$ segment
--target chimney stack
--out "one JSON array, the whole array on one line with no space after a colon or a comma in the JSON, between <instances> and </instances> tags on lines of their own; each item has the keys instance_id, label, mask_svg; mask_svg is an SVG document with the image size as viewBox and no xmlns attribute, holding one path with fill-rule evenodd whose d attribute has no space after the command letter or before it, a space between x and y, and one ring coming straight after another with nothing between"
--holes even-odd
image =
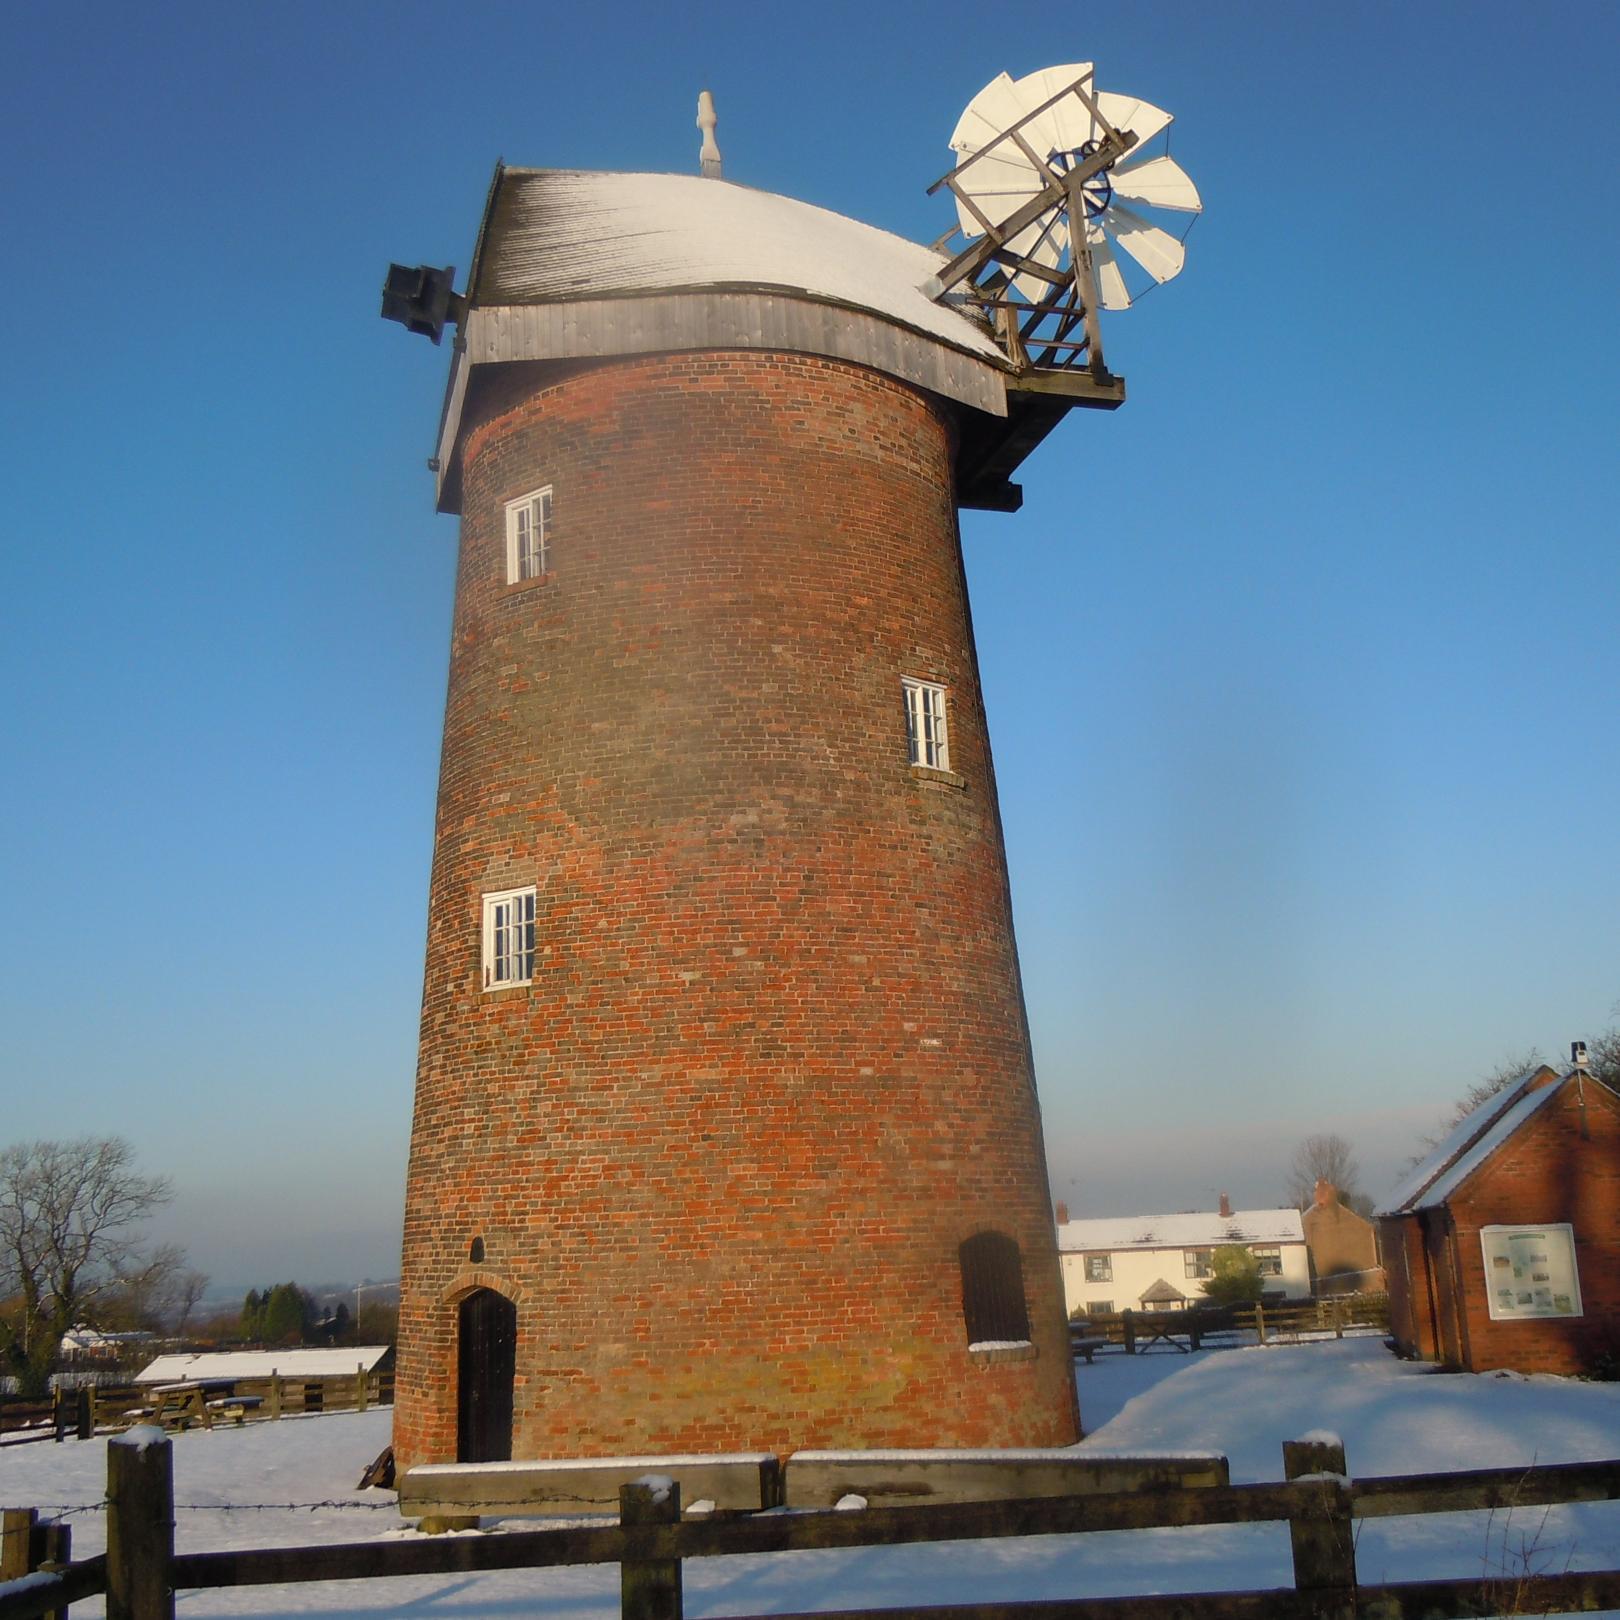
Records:
<instances>
[{"instance_id":1,"label":"chimney stack","mask_svg":"<svg viewBox=\"0 0 1620 1620\"><path fill-rule=\"evenodd\" d=\"M1069 1219L1069 1212L1065 1202L1059 1201L1055 1206L1056 1223L1060 1226L1068 1224Z\"/></svg>"},{"instance_id":2,"label":"chimney stack","mask_svg":"<svg viewBox=\"0 0 1620 1620\"><path fill-rule=\"evenodd\" d=\"M1314 1195L1314 1203L1318 1206L1327 1206L1337 1201L1338 1190L1334 1184L1322 1178L1318 1178L1315 1184Z\"/></svg>"},{"instance_id":3,"label":"chimney stack","mask_svg":"<svg viewBox=\"0 0 1620 1620\"><path fill-rule=\"evenodd\" d=\"M1232 1215L1232 1210L1228 1193L1223 1190L1219 1195L1219 1216L1224 1219L1230 1219Z\"/></svg>"},{"instance_id":4,"label":"chimney stack","mask_svg":"<svg viewBox=\"0 0 1620 1620\"><path fill-rule=\"evenodd\" d=\"M1587 1067L1588 1059L1588 1050L1586 1042L1577 1040L1571 1043L1570 1053L1572 1066L1583 1069Z\"/></svg>"}]
</instances>

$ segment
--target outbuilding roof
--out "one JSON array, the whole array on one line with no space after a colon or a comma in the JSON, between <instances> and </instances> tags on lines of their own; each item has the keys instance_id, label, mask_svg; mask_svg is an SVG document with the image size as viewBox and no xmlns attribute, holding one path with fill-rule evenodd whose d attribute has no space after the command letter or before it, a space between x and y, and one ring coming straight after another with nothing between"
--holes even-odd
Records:
<instances>
[{"instance_id":1,"label":"outbuilding roof","mask_svg":"<svg viewBox=\"0 0 1620 1620\"><path fill-rule=\"evenodd\" d=\"M1301 1214L1293 1207L1235 1211L1229 1216L1206 1212L1070 1220L1056 1228L1060 1252L1171 1249L1259 1243L1264 1244L1305 1243Z\"/></svg>"},{"instance_id":2,"label":"outbuilding roof","mask_svg":"<svg viewBox=\"0 0 1620 1620\"><path fill-rule=\"evenodd\" d=\"M209 1379L260 1379L277 1374L289 1378L337 1377L354 1374L359 1366L372 1371L390 1351L386 1344L329 1348L285 1349L258 1351L175 1353L158 1356L137 1375L136 1382L143 1385Z\"/></svg>"},{"instance_id":3,"label":"outbuilding roof","mask_svg":"<svg viewBox=\"0 0 1620 1620\"><path fill-rule=\"evenodd\" d=\"M502 167L497 171L467 290L472 306L518 305L680 291L771 290L869 311L1004 368L1006 358L985 328L960 310L931 300L921 287L946 261L945 254L815 205L726 181L676 174L606 172Z\"/></svg>"},{"instance_id":4,"label":"outbuilding roof","mask_svg":"<svg viewBox=\"0 0 1620 1620\"><path fill-rule=\"evenodd\" d=\"M1542 1063L1469 1112L1402 1182L1381 1215L1390 1216L1436 1207L1446 1201L1466 1179L1558 1093L1576 1073L1601 1085L1587 1070L1569 1066L1558 1072Z\"/></svg>"}]
</instances>

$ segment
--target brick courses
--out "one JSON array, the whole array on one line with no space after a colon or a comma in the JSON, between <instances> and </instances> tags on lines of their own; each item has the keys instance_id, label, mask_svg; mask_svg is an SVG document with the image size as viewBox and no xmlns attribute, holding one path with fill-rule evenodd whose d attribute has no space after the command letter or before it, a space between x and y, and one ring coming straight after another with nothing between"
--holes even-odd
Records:
<instances>
[{"instance_id":1,"label":"brick courses","mask_svg":"<svg viewBox=\"0 0 1620 1620\"><path fill-rule=\"evenodd\" d=\"M589 1455L684 1449L1067 1444L1078 1424L994 786L952 499L951 423L935 403L884 375L816 357L738 351L621 360L538 381L528 367L471 399L463 430L463 518L438 810L407 1208L395 1444L401 1467L456 1455L456 1304L475 1286L496 1288L518 1304L514 1456ZM984 1227L1007 1232L1021 1245L1034 1355L969 1352L956 1247ZM481 895L533 883L539 889L533 985L489 993L480 986ZM554 488L551 574L516 588L505 584L504 502L545 483ZM938 680L949 688L950 777L908 766L901 676Z\"/></svg>"}]
</instances>

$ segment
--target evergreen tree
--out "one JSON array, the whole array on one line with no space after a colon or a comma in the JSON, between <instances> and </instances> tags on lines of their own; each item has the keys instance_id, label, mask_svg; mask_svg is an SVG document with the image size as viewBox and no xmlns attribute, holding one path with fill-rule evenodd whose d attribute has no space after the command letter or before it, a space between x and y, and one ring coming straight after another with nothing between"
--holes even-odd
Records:
<instances>
[{"instance_id":1,"label":"evergreen tree","mask_svg":"<svg viewBox=\"0 0 1620 1620\"><path fill-rule=\"evenodd\" d=\"M260 1338L268 1344L296 1344L305 1340L308 1323L307 1297L295 1282L276 1284L268 1293L264 1303Z\"/></svg>"},{"instance_id":2,"label":"evergreen tree","mask_svg":"<svg viewBox=\"0 0 1620 1620\"><path fill-rule=\"evenodd\" d=\"M1235 1244L1218 1247L1211 1257L1212 1275L1205 1283L1205 1298L1212 1303L1224 1305L1258 1301L1263 1293L1258 1261L1248 1248Z\"/></svg>"}]
</instances>

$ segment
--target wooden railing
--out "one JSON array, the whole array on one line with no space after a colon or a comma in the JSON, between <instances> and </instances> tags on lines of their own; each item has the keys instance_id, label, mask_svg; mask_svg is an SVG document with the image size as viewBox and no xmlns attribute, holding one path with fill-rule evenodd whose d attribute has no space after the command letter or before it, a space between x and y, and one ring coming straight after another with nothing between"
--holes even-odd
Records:
<instances>
[{"instance_id":1,"label":"wooden railing","mask_svg":"<svg viewBox=\"0 0 1620 1620\"><path fill-rule=\"evenodd\" d=\"M1180 1310L1158 1312L1134 1311L1075 1316L1070 1322L1071 1338L1104 1340L1133 1354L1139 1346L1157 1342L1185 1344L1197 1349L1204 1339L1227 1333L1253 1331L1261 1344L1308 1334L1334 1333L1340 1337L1347 1329L1359 1327L1389 1329L1388 1296L1379 1293L1230 1306L1199 1305Z\"/></svg>"},{"instance_id":2,"label":"wooden railing","mask_svg":"<svg viewBox=\"0 0 1620 1620\"><path fill-rule=\"evenodd\" d=\"M0 1403L0 1435L28 1431L23 1439L7 1439L6 1444L89 1436L156 1420L173 1427L213 1423L226 1408L242 1414L244 1420L269 1419L285 1415L357 1410L394 1403L394 1371L363 1371L357 1367L356 1372L312 1378L248 1378L232 1380L229 1392L202 1390L203 1398L186 1402L162 1399L151 1386L133 1384L101 1385L57 1390L49 1401Z\"/></svg>"},{"instance_id":3,"label":"wooden railing","mask_svg":"<svg viewBox=\"0 0 1620 1620\"><path fill-rule=\"evenodd\" d=\"M33 1620L104 1592L109 1620L172 1620L175 1591L213 1587L619 1563L623 1620L681 1620L681 1568L685 1559L837 1548L1272 1521L1289 1524L1294 1585L1281 1589L920 1607L897 1611L934 1620L1180 1620L1442 1620L1447 1617L1620 1608L1620 1570L1537 1575L1513 1571L1477 1579L1363 1585L1357 1577L1355 1520L1375 1517L1620 1499L1620 1461L1349 1480L1342 1446L1320 1439L1284 1443L1285 1482L844 1511L773 1512L727 1519L681 1518L679 1482L648 1477L621 1488L619 1524L501 1534L178 1554L174 1551L172 1457L169 1440L145 1430L109 1444L107 1557L71 1563L64 1528L40 1525L32 1511L6 1515L0 1620ZM820 1616L818 1620L883 1620L883 1611L858 1610ZM41 1560L47 1530L55 1530L54 1557Z\"/></svg>"}]
</instances>

